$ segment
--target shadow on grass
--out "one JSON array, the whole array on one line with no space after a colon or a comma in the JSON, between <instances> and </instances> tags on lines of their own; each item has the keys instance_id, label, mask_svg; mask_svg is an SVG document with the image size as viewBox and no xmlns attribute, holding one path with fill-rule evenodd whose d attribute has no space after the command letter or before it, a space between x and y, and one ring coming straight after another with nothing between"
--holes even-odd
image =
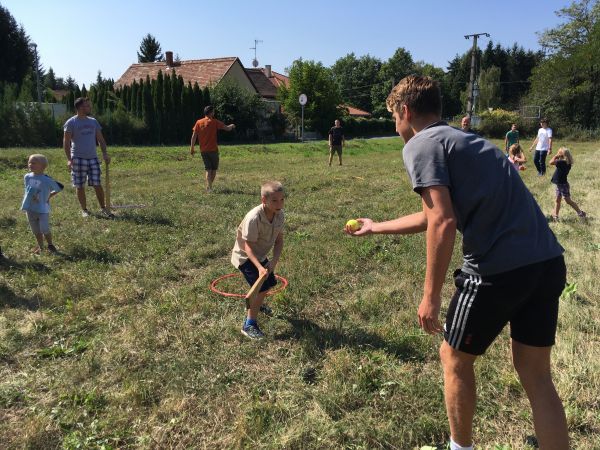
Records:
<instances>
[{"instance_id":1,"label":"shadow on grass","mask_svg":"<svg viewBox=\"0 0 600 450\"><path fill-rule=\"evenodd\" d=\"M355 327L348 329L324 328L307 319L302 319L286 317L280 317L292 324L292 328L289 332L279 333L273 337L277 340L286 340L293 339L303 342L313 349L321 353L328 349L335 349L344 347L369 348L383 350L402 361L424 361L426 349L424 349L421 341L424 336L401 336L399 340L385 340L379 335L365 331Z\"/></svg>"},{"instance_id":2,"label":"shadow on grass","mask_svg":"<svg viewBox=\"0 0 600 450\"><path fill-rule=\"evenodd\" d=\"M17 220L12 217L0 217L0 228L6 228L6 229L15 227L17 223Z\"/></svg>"},{"instance_id":3,"label":"shadow on grass","mask_svg":"<svg viewBox=\"0 0 600 450\"><path fill-rule=\"evenodd\" d=\"M138 225L152 225L174 227L175 225L172 219L159 213L149 211L137 213L130 210L122 210L116 213L114 219L108 219L106 220L125 221L134 223Z\"/></svg>"},{"instance_id":4,"label":"shadow on grass","mask_svg":"<svg viewBox=\"0 0 600 450\"><path fill-rule=\"evenodd\" d=\"M86 260L90 261L94 261L99 263L112 264L120 262L120 258L113 253L105 249L96 250L81 246L76 246L68 253L60 252L56 253L56 256L69 261L82 261Z\"/></svg>"},{"instance_id":5,"label":"shadow on grass","mask_svg":"<svg viewBox=\"0 0 600 450\"><path fill-rule=\"evenodd\" d=\"M5 271L16 270L21 271L30 270L43 273L47 273L51 272L51 268L40 262L26 262L22 263L14 260L5 256L4 258L0 258L0 272Z\"/></svg>"},{"instance_id":6,"label":"shadow on grass","mask_svg":"<svg viewBox=\"0 0 600 450\"><path fill-rule=\"evenodd\" d=\"M40 308L40 304L38 300L30 299L21 296L16 294L7 286L3 284L0 284L0 308L6 308L4 307L19 309L25 309L31 311L36 311Z\"/></svg>"}]
</instances>

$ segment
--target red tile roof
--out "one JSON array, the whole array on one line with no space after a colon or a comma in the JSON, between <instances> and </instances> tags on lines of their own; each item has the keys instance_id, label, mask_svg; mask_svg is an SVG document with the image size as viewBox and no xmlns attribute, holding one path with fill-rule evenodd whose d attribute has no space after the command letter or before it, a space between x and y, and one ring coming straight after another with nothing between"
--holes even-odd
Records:
<instances>
[{"instance_id":1,"label":"red tile roof","mask_svg":"<svg viewBox=\"0 0 600 450\"><path fill-rule=\"evenodd\" d=\"M277 88L270 80L265 74L263 69L254 68L252 69L245 69L246 73L249 77L253 83L257 90L260 96L264 98L270 98L275 99L277 92Z\"/></svg>"},{"instance_id":2,"label":"red tile roof","mask_svg":"<svg viewBox=\"0 0 600 450\"><path fill-rule=\"evenodd\" d=\"M132 64L125 72L115 83L115 87L121 87L125 85L131 85L134 80L146 79L146 75L153 79L157 77L159 70L164 73L170 73L173 69L177 75L181 75L185 83L189 82L193 85L196 81L201 88L218 83L237 60L241 66L241 63L237 57L220 58L182 61L175 63L174 67L169 67L165 61L150 63L142 63Z\"/></svg>"},{"instance_id":3,"label":"red tile roof","mask_svg":"<svg viewBox=\"0 0 600 450\"><path fill-rule=\"evenodd\" d=\"M340 105L344 108L348 110L348 114L353 117L371 117L371 113L368 112L354 107L349 105Z\"/></svg>"},{"instance_id":4,"label":"red tile roof","mask_svg":"<svg viewBox=\"0 0 600 450\"><path fill-rule=\"evenodd\" d=\"M272 75L272 77L268 79L278 88L279 86L284 85L285 87L289 87L289 79L290 78L285 75L278 73L274 71L271 71Z\"/></svg>"}]
</instances>

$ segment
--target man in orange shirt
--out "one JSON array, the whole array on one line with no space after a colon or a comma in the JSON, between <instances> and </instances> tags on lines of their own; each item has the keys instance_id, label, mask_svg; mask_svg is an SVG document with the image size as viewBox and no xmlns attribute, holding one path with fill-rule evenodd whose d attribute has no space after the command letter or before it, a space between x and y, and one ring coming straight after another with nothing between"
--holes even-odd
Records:
<instances>
[{"instance_id":1,"label":"man in orange shirt","mask_svg":"<svg viewBox=\"0 0 600 450\"><path fill-rule=\"evenodd\" d=\"M199 141L200 150L206 172L206 191L209 192L212 190L212 185L215 178L219 163L219 157L217 141L217 130L222 129L222 130L231 131L235 128L235 124L226 125L222 122L214 118L214 106L207 106L204 110L205 117L197 121L193 128L193 134L191 140L191 147L190 151L191 155L195 155L195 143Z\"/></svg>"}]
</instances>

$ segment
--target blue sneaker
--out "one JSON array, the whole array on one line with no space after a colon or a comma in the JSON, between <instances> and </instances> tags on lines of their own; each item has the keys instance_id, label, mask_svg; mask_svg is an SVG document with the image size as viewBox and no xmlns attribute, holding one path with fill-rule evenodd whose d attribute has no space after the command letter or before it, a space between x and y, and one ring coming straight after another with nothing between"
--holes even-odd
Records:
<instances>
[{"instance_id":1,"label":"blue sneaker","mask_svg":"<svg viewBox=\"0 0 600 450\"><path fill-rule=\"evenodd\" d=\"M250 325L246 326L246 325L241 328L241 333L251 339L255 340L259 340L264 338L265 336L263 332L259 329L258 325Z\"/></svg>"}]
</instances>

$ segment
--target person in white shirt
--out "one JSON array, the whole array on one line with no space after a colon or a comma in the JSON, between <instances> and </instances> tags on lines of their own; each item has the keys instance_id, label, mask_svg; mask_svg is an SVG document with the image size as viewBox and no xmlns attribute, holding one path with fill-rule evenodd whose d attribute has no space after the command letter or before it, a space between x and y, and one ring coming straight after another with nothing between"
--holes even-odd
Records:
<instances>
[{"instance_id":1,"label":"person in white shirt","mask_svg":"<svg viewBox=\"0 0 600 450\"><path fill-rule=\"evenodd\" d=\"M538 176L542 176L545 175L546 169L546 157L552 153L552 129L548 127L548 123L547 119L543 118L540 121L541 128L539 130L536 138L529 149L533 151L534 145L536 149L534 155L534 163L538 172Z\"/></svg>"}]
</instances>

